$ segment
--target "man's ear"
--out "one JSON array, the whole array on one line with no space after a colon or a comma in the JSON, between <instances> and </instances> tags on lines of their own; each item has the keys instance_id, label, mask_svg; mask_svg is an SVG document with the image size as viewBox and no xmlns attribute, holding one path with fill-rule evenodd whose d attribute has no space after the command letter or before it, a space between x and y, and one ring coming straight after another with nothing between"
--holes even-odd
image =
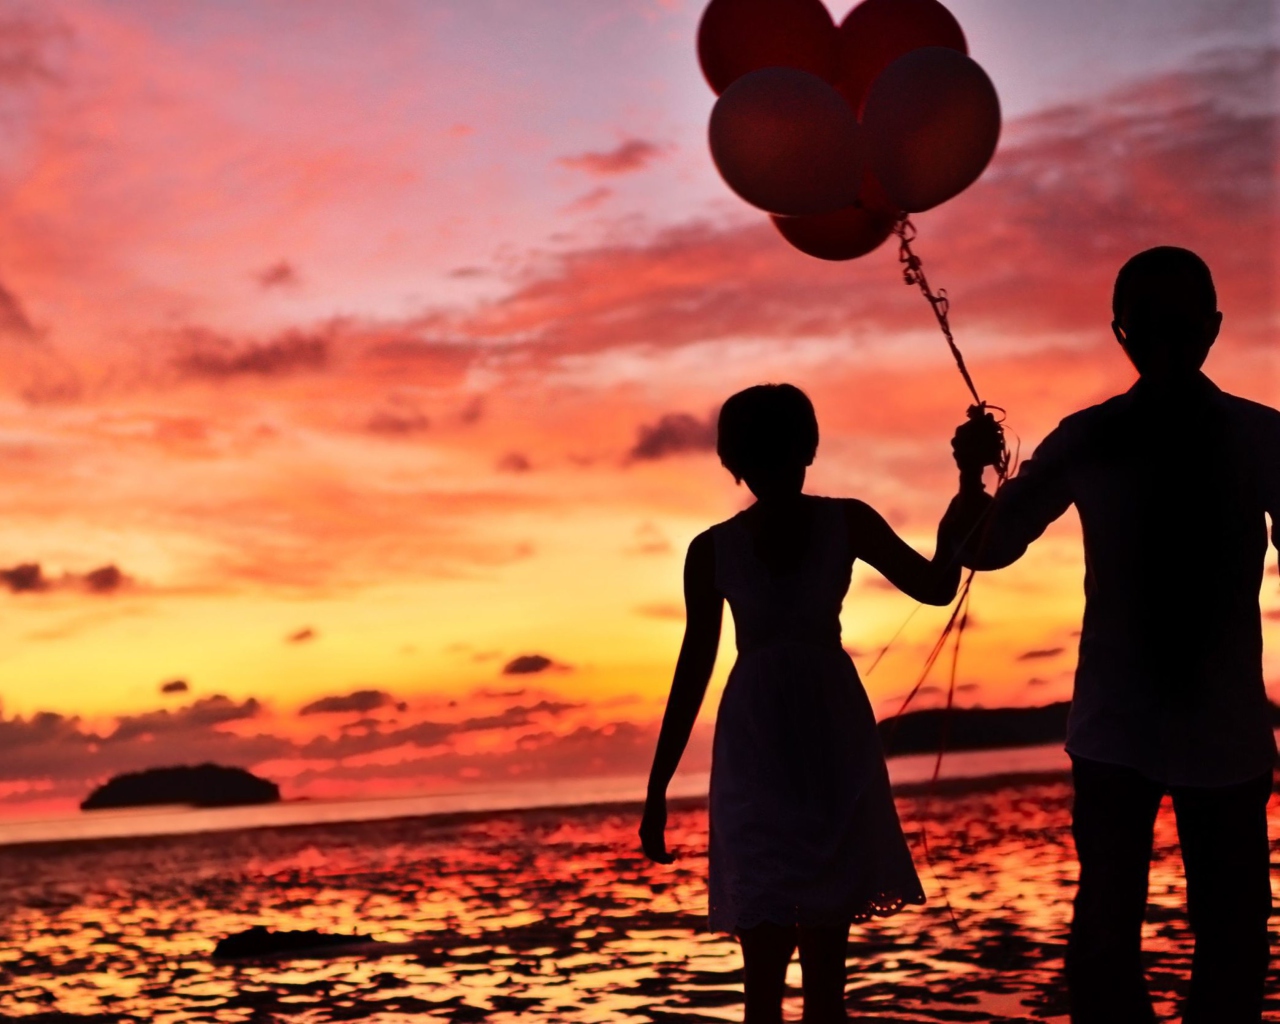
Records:
<instances>
[{"instance_id":1,"label":"man's ear","mask_svg":"<svg viewBox=\"0 0 1280 1024\"><path fill-rule=\"evenodd\" d=\"M1220 332L1223 320L1223 313L1220 311L1215 311L1211 316L1207 318L1206 327L1206 333L1210 347L1217 339Z\"/></svg>"},{"instance_id":2,"label":"man's ear","mask_svg":"<svg viewBox=\"0 0 1280 1024\"><path fill-rule=\"evenodd\" d=\"M1116 339L1123 347L1126 343L1126 336L1123 328L1117 319L1111 322L1111 328Z\"/></svg>"}]
</instances>

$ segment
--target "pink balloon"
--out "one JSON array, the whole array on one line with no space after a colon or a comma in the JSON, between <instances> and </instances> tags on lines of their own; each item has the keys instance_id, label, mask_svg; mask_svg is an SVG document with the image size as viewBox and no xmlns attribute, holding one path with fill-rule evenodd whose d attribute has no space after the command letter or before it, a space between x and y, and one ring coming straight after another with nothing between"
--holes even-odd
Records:
<instances>
[{"instance_id":1,"label":"pink balloon","mask_svg":"<svg viewBox=\"0 0 1280 1024\"><path fill-rule=\"evenodd\" d=\"M879 247L889 237L900 213L889 201L869 171L865 176L858 200L852 205L830 213L799 217L771 217L772 221L782 235L792 246L810 256L831 261L850 260L867 254Z\"/></svg>"},{"instance_id":2,"label":"pink balloon","mask_svg":"<svg viewBox=\"0 0 1280 1024\"><path fill-rule=\"evenodd\" d=\"M854 203L866 163L861 132L851 109L835 89L814 75L796 69L776 67L753 72L736 80L718 100L711 115L709 136L712 158L727 184L746 201L770 213L793 216L826 213Z\"/></svg>"},{"instance_id":3,"label":"pink balloon","mask_svg":"<svg viewBox=\"0 0 1280 1024\"><path fill-rule=\"evenodd\" d=\"M718 95L742 75L767 67L784 66L807 71L829 81L835 79L837 64L838 35L830 14L821 0L711 0L704 12L698 28L697 48L700 65L709 84Z\"/></svg>"},{"instance_id":4,"label":"pink balloon","mask_svg":"<svg viewBox=\"0 0 1280 1024\"><path fill-rule=\"evenodd\" d=\"M1000 104L994 86L982 68L968 57L950 48L926 47L911 52L895 60L873 83L864 108L862 123L867 137L872 169L893 203L909 213L930 209L957 195L979 178L994 154L1001 128Z\"/></svg>"}]
</instances>

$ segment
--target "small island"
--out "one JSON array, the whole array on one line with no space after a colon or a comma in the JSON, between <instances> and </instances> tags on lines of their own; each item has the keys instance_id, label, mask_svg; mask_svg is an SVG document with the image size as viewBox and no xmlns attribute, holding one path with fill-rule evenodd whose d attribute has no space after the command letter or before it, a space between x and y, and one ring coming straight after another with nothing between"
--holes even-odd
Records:
<instances>
[{"instance_id":1,"label":"small island","mask_svg":"<svg viewBox=\"0 0 1280 1024\"><path fill-rule=\"evenodd\" d=\"M1070 701L1063 701L1035 707L973 708L935 708L909 712L895 719L892 715L877 724L887 757L936 752L941 748L951 751L1006 749L1065 742ZM1268 701L1271 726L1280 729L1280 705Z\"/></svg>"},{"instance_id":2,"label":"small island","mask_svg":"<svg viewBox=\"0 0 1280 1024\"><path fill-rule=\"evenodd\" d=\"M256 776L244 769L207 763L196 766L173 766L117 775L95 789L80 805L81 810L87 810L176 804L208 808L272 803L280 800L279 787L274 783Z\"/></svg>"},{"instance_id":3,"label":"small island","mask_svg":"<svg viewBox=\"0 0 1280 1024\"><path fill-rule=\"evenodd\" d=\"M930 709L906 713L896 720L891 717L879 722L879 731L888 756L936 752L941 747L953 751L1015 748L1061 742L1065 740L1070 702L1059 702L1037 707Z\"/></svg>"}]
</instances>

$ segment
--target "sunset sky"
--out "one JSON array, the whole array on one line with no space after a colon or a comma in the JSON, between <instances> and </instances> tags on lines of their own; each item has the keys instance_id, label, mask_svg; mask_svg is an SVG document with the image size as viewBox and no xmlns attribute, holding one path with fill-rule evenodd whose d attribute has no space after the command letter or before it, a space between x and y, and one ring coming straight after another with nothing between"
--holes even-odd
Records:
<instances>
[{"instance_id":1,"label":"sunset sky","mask_svg":"<svg viewBox=\"0 0 1280 1024\"><path fill-rule=\"evenodd\" d=\"M646 770L681 631L680 564L689 538L747 502L712 453L714 409L733 390L768 379L795 382L814 398L823 435L810 489L868 500L924 551L955 484L947 442L968 398L920 295L903 286L891 245L846 265L800 256L716 177L704 136L713 99L693 55L700 0L460 0L135 2L0 2L0 792L0 814L17 815L73 808L95 783L120 770L206 760L252 767L294 796L374 795ZM998 154L979 184L944 207L918 216L919 250L934 283L949 288L956 330L984 397L1006 408L1024 455L1067 413L1127 388L1134 375L1108 332L1110 281L1126 257L1154 243L1189 245L1215 269L1226 326L1207 369L1225 389L1277 406L1277 46L1272 0L951 0L972 49L999 89L1006 121ZM1015 568L978 581L960 674L963 704L1034 705L1069 698L1084 573L1071 512ZM845 605L845 642L863 669L913 607L862 566ZM906 691L947 612L924 608L866 685L881 715ZM1271 693L1280 699L1280 594L1272 551L1264 593ZM714 688L688 763L705 768ZM732 662L729 630L716 682Z\"/></svg>"}]
</instances>

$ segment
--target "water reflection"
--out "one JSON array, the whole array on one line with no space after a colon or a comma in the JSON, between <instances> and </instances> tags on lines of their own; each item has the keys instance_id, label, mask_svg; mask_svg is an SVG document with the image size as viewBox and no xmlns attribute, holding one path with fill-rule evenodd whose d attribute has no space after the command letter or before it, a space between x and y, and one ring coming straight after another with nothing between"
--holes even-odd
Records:
<instances>
[{"instance_id":1,"label":"water reflection","mask_svg":"<svg viewBox=\"0 0 1280 1024\"><path fill-rule=\"evenodd\" d=\"M0 850L6 885L0 929L0 1015L62 1014L61 1020L249 1021L424 1020L473 1021L740 1021L740 958L732 940L703 932L706 812L687 806L673 813L673 844L685 854L673 866L648 865L635 850L636 815L607 809L518 813L451 824L412 819ZM931 899L927 907L855 929L850 1007L855 1019L913 1021L1066 1020L1058 976L1075 870L1068 830L1070 792L1064 783L1050 783L899 802ZM1146 942L1160 1011L1167 1014L1185 985L1190 951L1172 817L1166 807L1160 817ZM422 945L393 956L230 965L208 959L216 939L256 924L279 929L314 928ZM955 930L939 894L944 887L958 920ZM923 864L921 830L927 830L931 867ZM799 1018L799 992L788 999L789 1015ZM1272 834L1280 834L1280 813L1273 807Z\"/></svg>"}]
</instances>

